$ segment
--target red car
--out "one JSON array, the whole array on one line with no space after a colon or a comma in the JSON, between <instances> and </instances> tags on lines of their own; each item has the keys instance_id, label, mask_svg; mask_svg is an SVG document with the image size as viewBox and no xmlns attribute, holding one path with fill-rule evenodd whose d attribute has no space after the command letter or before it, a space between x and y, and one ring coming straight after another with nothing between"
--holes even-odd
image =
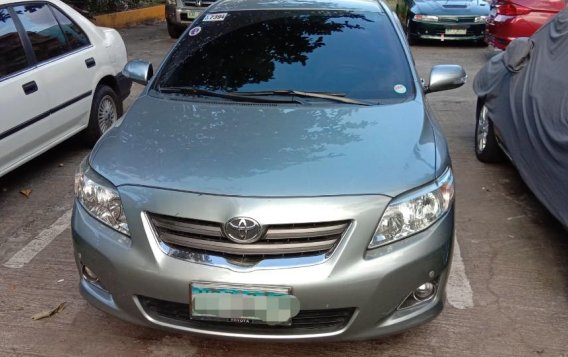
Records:
<instances>
[{"instance_id":1,"label":"red car","mask_svg":"<svg viewBox=\"0 0 568 357\"><path fill-rule=\"evenodd\" d=\"M529 37L553 16L562 10L566 5L565 0L492 0L490 5L491 11L487 21L485 33L485 41L490 45L499 49L505 49L512 40L519 37Z\"/></svg>"}]
</instances>

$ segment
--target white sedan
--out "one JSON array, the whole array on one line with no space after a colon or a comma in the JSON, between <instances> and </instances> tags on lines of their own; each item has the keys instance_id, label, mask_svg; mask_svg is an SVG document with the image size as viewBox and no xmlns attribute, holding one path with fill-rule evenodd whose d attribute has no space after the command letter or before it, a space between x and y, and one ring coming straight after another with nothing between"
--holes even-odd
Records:
<instances>
[{"instance_id":1,"label":"white sedan","mask_svg":"<svg viewBox=\"0 0 568 357\"><path fill-rule=\"evenodd\" d=\"M0 177L78 132L85 131L86 142L92 144L123 114L122 102L130 93L131 81L122 75L121 71L127 60L126 48L120 34L112 29L98 27L60 0L36 1L2 1L0 3Z\"/></svg>"}]
</instances>

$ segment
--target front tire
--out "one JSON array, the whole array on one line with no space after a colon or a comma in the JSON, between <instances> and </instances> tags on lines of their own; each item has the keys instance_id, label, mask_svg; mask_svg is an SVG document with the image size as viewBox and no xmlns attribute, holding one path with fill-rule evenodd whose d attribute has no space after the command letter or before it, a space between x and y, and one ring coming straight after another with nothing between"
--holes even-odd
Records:
<instances>
[{"instance_id":1,"label":"front tire","mask_svg":"<svg viewBox=\"0 0 568 357\"><path fill-rule=\"evenodd\" d=\"M167 30L169 35L172 39L176 39L179 38L182 34L184 30L184 29L168 21L167 22Z\"/></svg>"},{"instance_id":2,"label":"front tire","mask_svg":"<svg viewBox=\"0 0 568 357\"><path fill-rule=\"evenodd\" d=\"M489 117L487 108L483 102L479 99L477 113L475 135L475 150L478 160L485 163L495 163L502 162L504 158L503 152L499 146L496 138L493 123Z\"/></svg>"},{"instance_id":3,"label":"front tire","mask_svg":"<svg viewBox=\"0 0 568 357\"><path fill-rule=\"evenodd\" d=\"M88 126L86 133L89 145L94 145L97 141L118 119L121 113L118 97L112 88L106 85L99 85L95 91L92 102Z\"/></svg>"}]
</instances>

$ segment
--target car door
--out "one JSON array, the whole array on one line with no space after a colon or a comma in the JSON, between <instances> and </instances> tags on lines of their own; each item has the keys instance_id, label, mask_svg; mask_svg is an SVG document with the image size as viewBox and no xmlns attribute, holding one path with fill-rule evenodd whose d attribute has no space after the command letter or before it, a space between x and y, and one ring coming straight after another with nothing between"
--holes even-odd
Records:
<instances>
[{"instance_id":1,"label":"car door","mask_svg":"<svg viewBox=\"0 0 568 357\"><path fill-rule=\"evenodd\" d=\"M48 127L45 132L45 140L52 142L58 142L86 127L90 110L96 63L94 49L85 33L65 14L59 9L51 4L43 2L32 2L13 7L26 32L37 63L37 73L49 83L52 88L47 94L51 109L51 116Z\"/></svg>"},{"instance_id":2,"label":"car door","mask_svg":"<svg viewBox=\"0 0 568 357\"><path fill-rule=\"evenodd\" d=\"M38 123L48 120L50 107L47 96L48 86L38 74L33 65L33 59L25 40L25 36L19 24L15 19L16 15L10 6L0 7L0 176L26 161L41 143L39 139L41 135L36 128Z\"/></svg>"}]
</instances>

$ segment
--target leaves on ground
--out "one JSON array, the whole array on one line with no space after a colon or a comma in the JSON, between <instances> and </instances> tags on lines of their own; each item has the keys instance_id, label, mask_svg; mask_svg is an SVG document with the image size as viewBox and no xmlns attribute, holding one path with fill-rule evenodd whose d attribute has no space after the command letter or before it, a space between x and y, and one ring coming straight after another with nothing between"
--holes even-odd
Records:
<instances>
[{"instance_id":1,"label":"leaves on ground","mask_svg":"<svg viewBox=\"0 0 568 357\"><path fill-rule=\"evenodd\" d=\"M27 188L29 189L24 189L20 190L20 193L26 197L27 198L29 198L32 192L32 189L31 189Z\"/></svg>"},{"instance_id":2,"label":"leaves on ground","mask_svg":"<svg viewBox=\"0 0 568 357\"><path fill-rule=\"evenodd\" d=\"M43 311L33 315L31 318L33 319L31 320L38 320L50 317L54 315L59 312L63 311L65 307L66 302L63 302L56 307L52 309L46 310Z\"/></svg>"}]
</instances>

